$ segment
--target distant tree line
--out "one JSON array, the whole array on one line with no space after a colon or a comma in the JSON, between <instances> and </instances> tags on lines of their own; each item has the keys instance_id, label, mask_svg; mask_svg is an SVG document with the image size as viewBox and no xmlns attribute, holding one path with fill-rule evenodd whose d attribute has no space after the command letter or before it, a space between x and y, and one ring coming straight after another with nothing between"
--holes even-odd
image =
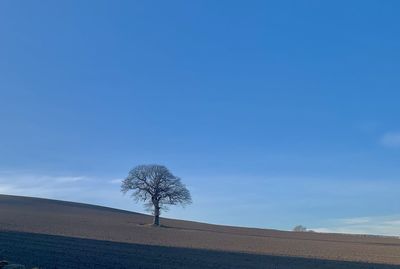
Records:
<instances>
[{"instance_id":1,"label":"distant tree line","mask_svg":"<svg viewBox=\"0 0 400 269\"><path fill-rule=\"evenodd\" d=\"M312 230L310 230L305 227L306 226L300 225L298 225L294 227L293 230L295 232L315 232Z\"/></svg>"}]
</instances>

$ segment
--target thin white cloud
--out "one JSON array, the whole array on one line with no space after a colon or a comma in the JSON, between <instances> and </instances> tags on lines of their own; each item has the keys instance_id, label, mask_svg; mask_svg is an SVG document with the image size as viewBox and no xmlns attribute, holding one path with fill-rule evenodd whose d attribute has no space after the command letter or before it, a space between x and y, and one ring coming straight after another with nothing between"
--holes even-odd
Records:
<instances>
[{"instance_id":1,"label":"thin white cloud","mask_svg":"<svg viewBox=\"0 0 400 269\"><path fill-rule=\"evenodd\" d=\"M124 180L122 179L118 178L120 179L113 179L109 181L109 183L114 184L122 184L120 183Z\"/></svg>"},{"instance_id":2,"label":"thin white cloud","mask_svg":"<svg viewBox=\"0 0 400 269\"><path fill-rule=\"evenodd\" d=\"M79 191L90 181L90 178L83 176L59 176L39 175L29 174L25 173L21 174L9 172L0 172L0 192L6 194L10 194L30 196L37 196L53 198L60 194L64 194Z\"/></svg>"},{"instance_id":3,"label":"thin white cloud","mask_svg":"<svg viewBox=\"0 0 400 269\"><path fill-rule=\"evenodd\" d=\"M352 225L366 224L371 222L371 218L369 217L361 217L357 218L348 218L340 220L345 224Z\"/></svg>"},{"instance_id":4,"label":"thin white cloud","mask_svg":"<svg viewBox=\"0 0 400 269\"><path fill-rule=\"evenodd\" d=\"M0 184L0 193L7 193L11 192L14 188L14 186L6 184Z\"/></svg>"},{"instance_id":5,"label":"thin white cloud","mask_svg":"<svg viewBox=\"0 0 400 269\"><path fill-rule=\"evenodd\" d=\"M62 183L63 182L76 182L86 180L90 179L89 178L82 176L66 176L62 177L58 177L52 178L58 182Z\"/></svg>"},{"instance_id":6,"label":"thin white cloud","mask_svg":"<svg viewBox=\"0 0 400 269\"><path fill-rule=\"evenodd\" d=\"M400 216L396 215L389 216L373 216L367 217L347 218L332 220L327 227L320 227L311 229L317 232L332 233L340 233L363 234L378 235L389 236L393 236L400 235Z\"/></svg>"},{"instance_id":7,"label":"thin white cloud","mask_svg":"<svg viewBox=\"0 0 400 269\"><path fill-rule=\"evenodd\" d=\"M24 172L4 171L0 171L0 194L16 195L45 198L78 202L101 205L118 208L142 212L142 206L134 203L130 203L130 197L122 195L118 183L122 179L116 179L112 180L95 178L83 175L57 175L57 176L33 174L25 171Z\"/></svg>"},{"instance_id":8,"label":"thin white cloud","mask_svg":"<svg viewBox=\"0 0 400 269\"><path fill-rule=\"evenodd\" d=\"M380 142L383 146L391 148L400 148L400 132L391 132L384 134L381 138Z\"/></svg>"},{"instance_id":9,"label":"thin white cloud","mask_svg":"<svg viewBox=\"0 0 400 269\"><path fill-rule=\"evenodd\" d=\"M390 220L383 222L385 225L395 225L400 227L400 218L398 219Z\"/></svg>"}]
</instances>

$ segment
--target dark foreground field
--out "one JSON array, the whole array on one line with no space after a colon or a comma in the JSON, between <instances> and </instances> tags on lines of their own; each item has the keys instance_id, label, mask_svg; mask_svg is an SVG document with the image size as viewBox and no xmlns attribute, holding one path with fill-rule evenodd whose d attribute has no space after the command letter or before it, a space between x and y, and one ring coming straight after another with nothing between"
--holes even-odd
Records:
<instances>
[{"instance_id":1,"label":"dark foreground field","mask_svg":"<svg viewBox=\"0 0 400 269\"><path fill-rule=\"evenodd\" d=\"M179 220L163 219L164 228L156 228L145 225L151 222L151 216L103 207L43 199L0 195L0 259L4 259L48 269L61 268L201 268L249 268L300 269L383 268L400 268L400 240L396 238L367 237L363 236L288 232L264 229L255 229L213 225Z\"/></svg>"},{"instance_id":2,"label":"dark foreground field","mask_svg":"<svg viewBox=\"0 0 400 269\"><path fill-rule=\"evenodd\" d=\"M55 236L13 232L0 232L0 259L7 258L17 262L24 263L30 267L37 266L50 269L93 268L99 269L114 268L141 268L145 269L156 268L190 268L194 269L221 268L231 269L242 268L289 269L293 268L304 269L320 268L329 269L347 269L351 268L358 269L390 269L399 268L399 266L391 265L336 261L301 258L251 254L170 247L164 247L133 244Z\"/></svg>"}]
</instances>

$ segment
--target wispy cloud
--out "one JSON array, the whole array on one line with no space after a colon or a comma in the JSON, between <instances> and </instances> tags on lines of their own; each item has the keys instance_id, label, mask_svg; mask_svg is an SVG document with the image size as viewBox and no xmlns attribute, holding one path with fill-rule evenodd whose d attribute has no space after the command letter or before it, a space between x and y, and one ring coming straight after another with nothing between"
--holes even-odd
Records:
<instances>
[{"instance_id":1,"label":"wispy cloud","mask_svg":"<svg viewBox=\"0 0 400 269\"><path fill-rule=\"evenodd\" d=\"M41 175L22 173L4 172L0 172L0 193L33 196L54 197L58 195L81 190L91 179L85 176L59 176Z\"/></svg>"},{"instance_id":2,"label":"wispy cloud","mask_svg":"<svg viewBox=\"0 0 400 269\"><path fill-rule=\"evenodd\" d=\"M322 227L311 229L317 232L334 233L366 234L383 235L389 236L400 235L400 215L391 215L389 216L371 216L367 217L347 218L331 220L327 227Z\"/></svg>"},{"instance_id":3,"label":"wispy cloud","mask_svg":"<svg viewBox=\"0 0 400 269\"><path fill-rule=\"evenodd\" d=\"M357 218L346 218L341 220L342 223L345 224L350 225L354 225L367 224L371 222L371 218L369 217L359 217Z\"/></svg>"},{"instance_id":4,"label":"wispy cloud","mask_svg":"<svg viewBox=\"0 0 400 269\"><path fill-rule=\"evenodd\" d=\"M400 148L400 132L391 132L384 134L381 138L380 142L383 146L393 148Z\"/></svg>"},{"instance_id":5,"label":"wispy cloud","mask_svg":"<svg viewBox=\"0 0 400 269\"><path fill-rule=\"evenodd\" d=\"M113 179L109 181L109 183L114 184L122 184L120 183L124 180L120 178L116 178L118 179Z\"/></svg>"},{"instance_id":6,"label":"wispy cloud","mask_svg":"<svg viewBox=\"0 0 400 269\"><path fill-rule=\"evenodd\" d=\"M57 177L53 178L55 181L63 183L62 182L68 183L66 182L75 182L82 181L90 179L89 178L82 176L68 176L70 177L66 176L68 177Z\"/></svg>"},{"instance_id":7,"label":"wispy cloud","mask_svg":"<svg viewBox=\"0 0 400 269\"><path fill-rule=\"evenodd\" d=\"M106 178L99 178L83 175L47 175L25 172L3 171L0 171L0 194L4 194L26 196L46 198L79 202L108 206L112 207L137 211L142 211L141 206L137 206L133 203L127 203L129 197L122 195L118 184L122 180L116 178L111 180Z\"/></svg>"}]
</instances>

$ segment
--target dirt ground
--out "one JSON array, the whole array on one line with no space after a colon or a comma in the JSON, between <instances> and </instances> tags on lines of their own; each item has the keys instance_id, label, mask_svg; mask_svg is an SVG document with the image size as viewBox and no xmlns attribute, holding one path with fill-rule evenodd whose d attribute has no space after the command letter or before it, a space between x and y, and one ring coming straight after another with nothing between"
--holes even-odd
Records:
<instances>
[{"instance_id":1,"label":"dirt ground","mask_svg":"<svg viewBox=\"0 0 400 269\"><path fill-rule=\"evenodd\" d=\"M0 232L0 259L7 257L15 262L25 263L30 269L34 266L40 266L40 268L56 269L123 269L151 269L155 268L176 269L206 269L210 268L227 269L236 269L240 268L253 269L259 268L268 269L351 269L390 269L399 268L399 266L337 261L330 261L306 258L300 258L240 253L204 250L186 248L164 247L123 243L66 237L14 232Z\"/></svg>"},{"instance_id":2,"label":"dirt ground","mask_svg":"<svg viewBox=\"0 0 400 269\"><path fill-rule=\"evenodd\" d=\"M17 262L49 268L283 268L400 268L400 240L396 238L389 238L310 233L299 233L270 230L222 226L176 220L162 219L163 228L156 228L145 225L151 222L151 217L135 213L96 206L42 199L0 195L0 259L7 259Z\"/></svg>"}]
</instances>

